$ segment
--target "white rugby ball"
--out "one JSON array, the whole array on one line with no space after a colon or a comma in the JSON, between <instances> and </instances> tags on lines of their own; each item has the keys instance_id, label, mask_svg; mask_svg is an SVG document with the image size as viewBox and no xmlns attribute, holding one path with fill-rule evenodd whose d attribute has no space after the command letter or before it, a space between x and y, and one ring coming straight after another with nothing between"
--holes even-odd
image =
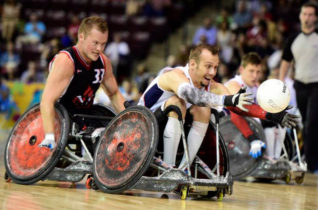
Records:
<instances>
[{"instance_id":1,"label":"white rugby ball","mask_svg":"<svg viewBox=\"0 0 318 210\"><path fill-rule=\"evenodd\" d=\"M268 112L273 113L277 113L282 111L289 105L291 97L290 92L287 86L281 80L275 79L268 79L261 84L258 89L256 98L258 103L261 107L263 109Z\"/></svg>"}]
</instances>

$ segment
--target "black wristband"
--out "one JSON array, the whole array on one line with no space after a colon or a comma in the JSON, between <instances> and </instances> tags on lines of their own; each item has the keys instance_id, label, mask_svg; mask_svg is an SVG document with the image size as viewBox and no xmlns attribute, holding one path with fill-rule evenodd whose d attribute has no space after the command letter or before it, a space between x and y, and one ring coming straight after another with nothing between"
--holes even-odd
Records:
<instances>
[{"instance_id":1,"label":"black wristband","mask_svg":"<svg viewBox=\"0 0 318 210\"><path fill-rule=\"evenodd\" d=\"M281 111L283 112L275 113L271 113L267 112L266 115L266 119L276 123L281 123L282 120L286 113L285 111Z\"/></svg>"},{"instance_id":2,"label":"black wristband","mask_svg":"<svg viewBox=\"0 0 318 210\"><path fill-rule=\"evenodd\" d=\"M224 106L236 106L238 103L239 99L239 95L227 95L226 97L225 95L224 102ZM234 97L236 96L234 103L233 102L233 97Z\"/></svg>"}]
</instances>

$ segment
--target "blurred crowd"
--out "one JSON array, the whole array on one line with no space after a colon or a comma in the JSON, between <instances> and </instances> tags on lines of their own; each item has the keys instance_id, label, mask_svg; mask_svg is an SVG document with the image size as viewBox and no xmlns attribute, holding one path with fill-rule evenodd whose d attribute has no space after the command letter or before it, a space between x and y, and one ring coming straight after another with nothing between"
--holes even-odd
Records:
<instances>
[{"instance_id":1,"label":"blurred crowd","mask_svg":"<svg viewBox=\"0 0 318 210\"><path fill-rule=\"evenodd\" d=\"M284 39L299 27L298 15L300 6L304 1L298 0L241 0L235 2L229 7L223 7L219 9L217 14L208 14L194 34L192 43L174 47L179 49L178 54L167 56L166 65L173 67L186 64L190 47L202 43L206 43L219 46L221 62L216 80L224 83L230 78L234 76L240 63L242 55L252 51L257 52L264 60L262 81L269 77L277 77ZM46 19L36 10L23 10L25 0L5 0L1 6L1 30L0 63L1 80L8 81L19 81L27 84L35 82L44 83L48 72L48 63L59 50L74 45L77 38L77 31L80 21L84 17L79 13L69 15L66 30L61 32L49 30L55 24ZM132 44L127 41L127 34L117 30L111 32L109 41L104 53L111 59L114 71L120 84L120 88L127 100L133 103L137 101L151 79L155 76L153 72L149 72L146 65L142 63L132 69L132 56L135 52ZM124 5L124 16L130 18L137 17L136 21L144 21L138 17L155 18L160 17L172 17L166 14L171 7L192 1L150 0L121 0L114 3ZM107 104L107 99L102 95L96 99ZM104 1L90 1L93 5ZM5 98L7 94L2 94L1 98ZM24 19L20 14L24 11ZM54 13L57 17L62 14ZM106 18L111 22L112 18ZM41 3L46 2L37 0Z\"/></svg>"}]
</instances>

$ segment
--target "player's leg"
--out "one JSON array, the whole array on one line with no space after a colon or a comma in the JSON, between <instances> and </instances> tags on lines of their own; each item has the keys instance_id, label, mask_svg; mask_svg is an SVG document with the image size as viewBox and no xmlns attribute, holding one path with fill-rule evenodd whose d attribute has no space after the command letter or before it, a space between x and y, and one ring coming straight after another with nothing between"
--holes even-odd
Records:
<instances>
[{"instance_id":1,"label":"player's leg","mask_svg":"<svg viewBox=\"0 0 318 210\"><path fill-rule=\"evenodd\" d=\"M275 148L275 127L268 127L264 128L265 138L266 136L266 142L267 146L266 151L265 153L267 158L271 160L275 159L274 158Z\"/></svg>"},{"instance_id":2,"label":"player's leg","mask_svg":"<svg viewBox=\"0 0 318 210\"><path fill-rule=\"evenodd\" d=\"M173 112L169 112L168 114L168 118L163 134L163 141L164 145L163 152L164 152L163 157L164 162L172 166L175 166L177 151L181 136L181 131L180 122L179 122L177 113ZM175 96L172 96L165 102L163 108L162 106L162 111L169 106L172 105L176 106L181 110L183 119L184 119L186 111L186 107L185 102L181 99Z\"/></svg>"},{"instance_id":3,"label":"player's leg","mask_svg":"<svg viewBox=\"0 0 318 210\"><path fill-rule=\"evenodd\" d=\"M193 117L193 120L192 125L187 138L188 142L189 157L190 165L191 165L200 147L205 136L210 118L211 113L210 108L204 107L192 106L190 109L190 113ZM185 153L178 168L185 168L187 164L186 165L186 160Z\"/></svg>"},{"instance_id":4,"label":"player's leg","mask_svg":"<svg viewBox=\"0 0 318 210\"><path fill-rule=\"evenodd\" d=\"M284 128L279 125L278 126L276 129L276 138L274 150L275 150L274 153L274 159L276 159L276 160L280 158L283 144L284 144L284 140L286 135L286 128Z\"/></svg>"}]
</instances>

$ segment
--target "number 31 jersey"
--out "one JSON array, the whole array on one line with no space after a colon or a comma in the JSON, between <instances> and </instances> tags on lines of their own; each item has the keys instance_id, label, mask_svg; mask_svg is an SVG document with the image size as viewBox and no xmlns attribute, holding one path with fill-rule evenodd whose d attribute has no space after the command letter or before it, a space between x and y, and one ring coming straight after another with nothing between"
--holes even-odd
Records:
<instances>
[{"instance_id":1,"label":"number 31 jersey","mask_svg":"<svg viewBox=\"0 0 318 210\"><path fill-rule=\"evenodd\" d=\"M83 59L78 50L75 46L65 49L60 51L60 53L64 53L73 61L74 65L74 73L72 77L68 86L60 97L59 101L68 111L73 112L77 112L81 110L86 110L92 106L94 100L95 94L100 85L100 84L103 79L106 68L104 59L101 54L98 59L89 64ZM54 61L54 57L50 64L50 68Z\"/></svg>"}]
</instances>

